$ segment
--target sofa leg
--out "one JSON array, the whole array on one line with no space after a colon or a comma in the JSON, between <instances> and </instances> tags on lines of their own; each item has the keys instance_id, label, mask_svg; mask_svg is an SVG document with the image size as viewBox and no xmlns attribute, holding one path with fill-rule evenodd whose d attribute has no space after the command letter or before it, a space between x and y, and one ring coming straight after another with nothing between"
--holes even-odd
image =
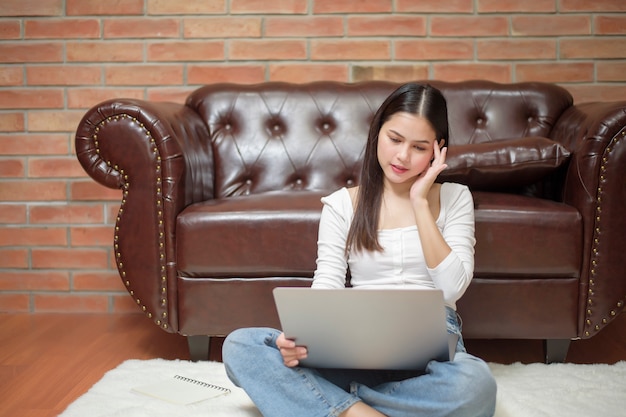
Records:
<instances>
[{"instance_id":1,"label":"sofa leg","mask_svg":"<svg viewBox=\"0 0 626 417\"><path fill-rule=\"evenodd\" d=\"M569 339L545 339L544 342L545 362L546 364L553 363L561 363L565 361L570 344L571 340Z\"/></svg>"},{"instance_id":2,"label":"sofa leg","mask_svg":"<svg viewBox=\"0 0 626 417\"><path fill-rule=\"evenodd\" d=\"M188 348L189 348L190 360L195 362L204 360L207 361L209 360L210 337L202 335L194 335L192 336L187 336Z\"/></svg>"}]
</instances>

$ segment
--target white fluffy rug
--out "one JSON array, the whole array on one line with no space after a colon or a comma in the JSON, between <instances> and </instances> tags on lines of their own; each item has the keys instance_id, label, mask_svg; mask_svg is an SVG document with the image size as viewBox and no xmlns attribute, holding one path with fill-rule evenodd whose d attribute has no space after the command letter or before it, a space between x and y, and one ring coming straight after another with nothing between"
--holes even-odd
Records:
<instances>
[{"instance_id":1,"label":"white fluffy rug","mask_svg":"<svg viewBox=\"0 0 626 417\"><path fill-rule=\"evenodd\" d=\"M59 417L156 417L165 416L257 417L261 416L245 393L228 381L222 363L206 362L170 361L156 359L152 360L128 360L109 372L85 394L79 398L62 413ZM580 417L626 417L626 361L612 365L536 364L490 365L498 384L496 417L550 417L557 416ZM177 374L229 388L232 393L190 405L177 405L132 392L132 388L172 377Z\"/></svg>"}]
</instances>

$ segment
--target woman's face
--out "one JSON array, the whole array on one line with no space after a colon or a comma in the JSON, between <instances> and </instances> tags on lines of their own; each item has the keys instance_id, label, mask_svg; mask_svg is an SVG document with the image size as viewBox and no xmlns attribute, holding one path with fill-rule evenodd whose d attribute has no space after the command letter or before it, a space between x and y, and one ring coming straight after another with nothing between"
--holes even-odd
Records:
<instances>
[{"instance_id":1,"label":"woman's face","mask_svg":"<svg viewBox=\"0 0 626 417\"><path fill-rule=\"evenodd\" d=\"M430 164L433 157L436 134L430 123L423 117L404 112L398 112L391 116L382 126L379 132L377 151L378 161L383 171L386 183L397 184L407 184L412 185L418 175L425 171Z\"/></svg>"}]
</instances>

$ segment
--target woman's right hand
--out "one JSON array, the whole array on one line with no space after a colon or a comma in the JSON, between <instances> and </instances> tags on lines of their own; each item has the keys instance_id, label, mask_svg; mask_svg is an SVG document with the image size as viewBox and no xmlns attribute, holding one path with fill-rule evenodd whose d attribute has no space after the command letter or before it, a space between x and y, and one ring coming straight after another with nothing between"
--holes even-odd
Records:
<instances>
[{"instance_id":1,"label":"woman's right hand","mask_svg":"<svg viewBox=\"0 0 626 417\"><path fill-rule=\"evenodd\" d=\"M283 358L284 366L290 367L294 367L298 365L300 360L307 358L307 349L302 346L297 346L293 340L287 339L283 333L281 333L276 340L276 344Z\"/></svg>"}]
</instances>

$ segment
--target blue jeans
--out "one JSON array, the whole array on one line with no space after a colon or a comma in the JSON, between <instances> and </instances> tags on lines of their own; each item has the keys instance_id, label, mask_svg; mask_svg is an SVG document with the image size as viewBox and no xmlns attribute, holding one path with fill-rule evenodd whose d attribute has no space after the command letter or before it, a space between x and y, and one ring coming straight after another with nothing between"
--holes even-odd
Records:
<instances>
[{"instance_id":1,"label":"blue jeans","mask_svg":"<svg viewBox=\"0 0 626 417\"><path fill-rule=\"evenodd\" d=\"M229 378L238 386L244 389L265 417L330 417L339 415L357 402L362 401L389 417L442 416L493 416L495 411L496 383L486 363L478 358L466 353L461 336L461 326L456 312L448 308L447 315L448 332L459 334L459 340L454 360L446 362L431 361L423 372L405 371L380 371L337 369L319 369L300 367L286 368L275 342L281 331L267 328L248 328L235 330L226 339L223 346L223 360Z\"/></svg>"}]
</instances>

